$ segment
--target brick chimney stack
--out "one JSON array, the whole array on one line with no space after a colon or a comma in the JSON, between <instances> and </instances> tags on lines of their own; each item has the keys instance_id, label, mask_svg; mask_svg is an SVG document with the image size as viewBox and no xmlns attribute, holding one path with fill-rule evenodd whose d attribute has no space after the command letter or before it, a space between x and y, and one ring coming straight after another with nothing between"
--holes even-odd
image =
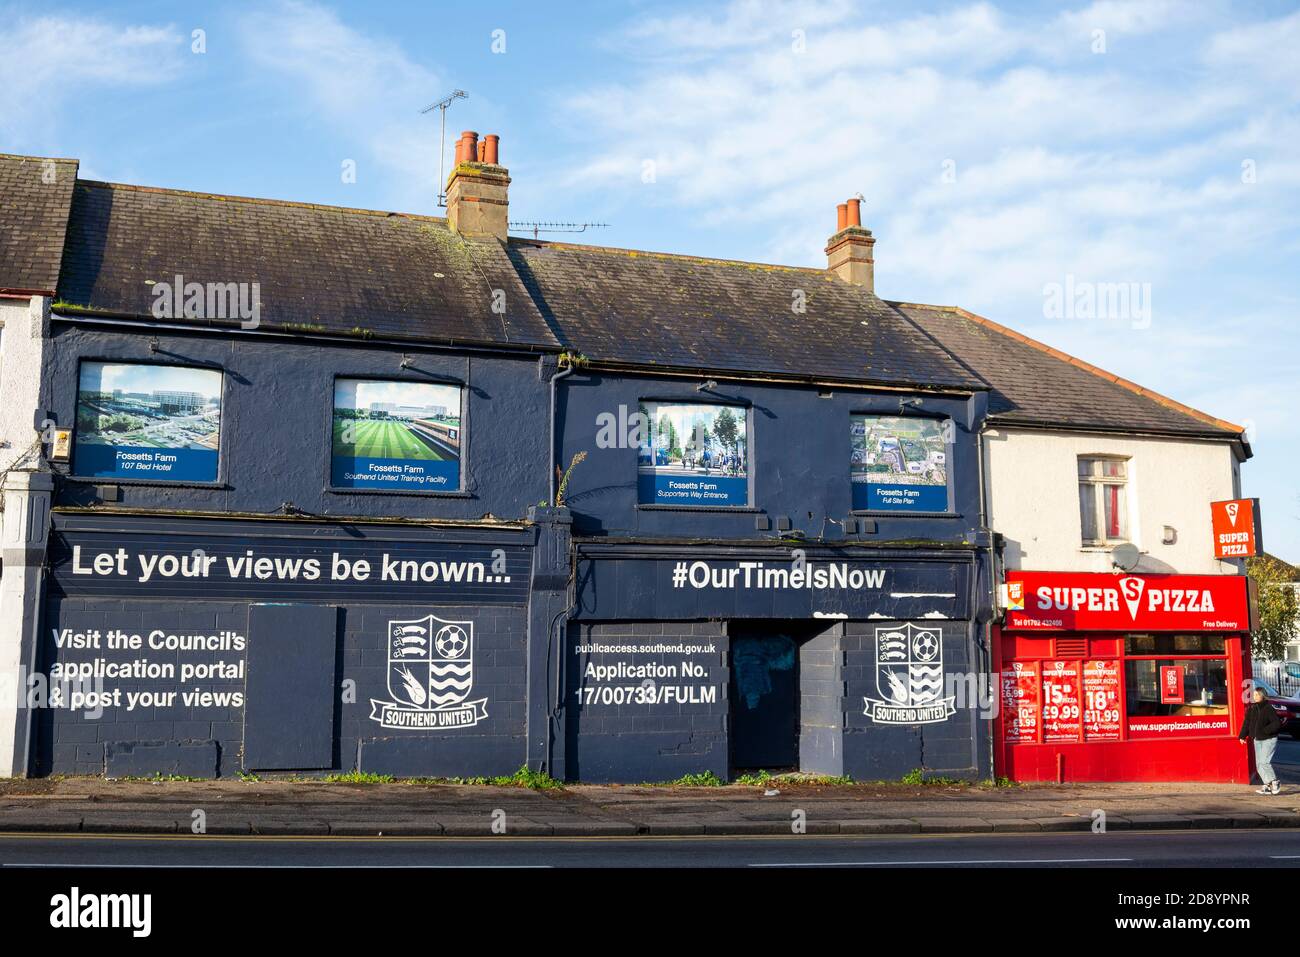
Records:
<instances>
[{"instance_id":1,"label":"brick chimney stack","mask_svg":"<svg viewBox=\"0 0 1300 957\"><path fill-rule=\"evenodd\" d=\"M464 131L457 143L454 166L446 187L448 224L458 233L468 238L494 237L503 242L507 238L509 177L507 170L499 164L499 136L490 134L479 141L477 131Z\"/></svg>"},{"instance_id":2,"label":"brick chimney stack","mask_svg":"<svg viewBox=\"0 0 1300 957\"><path fill-rule=\"evenodd\" d=\"M853 198L837 207L837 231L829 240L825 251L828 257L828 270L847 282L862 286L869 292L874 292L874 270L873 247L875 241L871 231L862 227L860 216L861 199Z\"/></svg>"}]
</instances>

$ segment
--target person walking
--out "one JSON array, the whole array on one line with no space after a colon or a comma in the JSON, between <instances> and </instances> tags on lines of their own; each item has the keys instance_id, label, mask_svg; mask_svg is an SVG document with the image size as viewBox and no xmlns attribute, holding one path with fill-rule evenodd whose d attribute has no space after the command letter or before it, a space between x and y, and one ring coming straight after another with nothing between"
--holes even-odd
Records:
<instances>
[{"instance_id":1,"label":"person walking","mask_svg":"<svg viewBox=\"0 0 1300 957\"><path fill-rule=\"evenodd\" d=\"M1280 791L1279 781L1272 767L1272 761L1282 723L1262 689L1257 688L1253 691L1252 702L1246 710L1238 737L1244 744L1248 738L1252 740L1257 769L1263 785L1256 793L1277 795Z\"/></svg>"}]
</instances>

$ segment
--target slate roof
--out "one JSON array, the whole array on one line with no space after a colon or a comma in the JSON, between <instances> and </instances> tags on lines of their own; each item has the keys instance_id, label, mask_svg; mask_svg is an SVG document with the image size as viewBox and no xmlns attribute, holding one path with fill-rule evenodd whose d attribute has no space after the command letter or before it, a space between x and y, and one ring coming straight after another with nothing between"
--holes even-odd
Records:
<instances>
[{"instance_id":1,"label":"slate roof","mask_svg":"<svg viewBox=\"0 0 1300 957\"><path fill-rule=\"evenodd\" d=\"M452 232L442 218L82 181L76 185L58 294L62 306L122 316L149 317L155 300L153 285L183 276L186 283L259 283L261 323L266 328L442 342L556 348L556 342L498 242L468 242ZM493 293L502 289L505 314L493 313ZM221 321L175 320L214 325Z\"/></svg>"},{"instance_id":2,"label":"slate roof","mask_svg":"<svg viewBox=\"0 0 1300 957\"><path fill-rule=\"evenodd\" d=\"M1195 410L959 308L884 301L819 269L807 269L512 238L506 243L463 240L440 218L76 180L76 160L56 160L54 184L41 180L48 160L0 155L0 288L51 294L58 285L56 311L150 319L157 282L259 282L263 328L427 342L570 350L605 363L699 373L744 372L803 379L967 391L989 389L991 422L1241 439L1241 428ZM493 289L504 292L505 315L492 312Z\"/></svg>"},{"instance_id":3,"label":"slate roof","mask_svg":"<svg viewBox=\"0 0 1300 957\"><path fill-rule=\"evenodd\" d=\"M53 295L58 279L66 229L78 166L77 160L16 156L0 153L0 293L43 295Z\"/></svg>"},{"instance_id":4,"label":"slate roof","mask_svg":"<svg viewBox=\"0 0 1300 957\"><path fill-rule=\"evenodd\" d=\"M825 271L511 238L510 254L564 346L595 360L706 371L743 371L826 380L840 379L884 384L979 389L984 385L937 345L918 333L911 320L860 287L842 281Z\"/></svg>"},{"instance_id":5,"label":"slate roof","mask_svg":"<svg viewBox=\"0 0 1300 957\"><path fill-rule=\"evenodd\" d=\"M1198 411L977 315L955 307L894 303L896 307L990 387L989 418L991 423L1062 426L1103 431L1137 431L1240 439L1244 428Z\"/></svg>"}]
</instances>

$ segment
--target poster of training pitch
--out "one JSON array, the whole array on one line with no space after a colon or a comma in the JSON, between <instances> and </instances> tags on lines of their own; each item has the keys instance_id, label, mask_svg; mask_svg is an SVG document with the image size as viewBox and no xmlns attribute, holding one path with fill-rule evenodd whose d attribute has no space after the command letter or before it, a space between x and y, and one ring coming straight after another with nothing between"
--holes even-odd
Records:
<instances>
[{"instance_id":1,"label":"poster of training pitch","mask_svg":"<svg viewBox=\"0 0 1300 957\"><path fill-rule=\"evenodd\" d=\"M891 416L852 416L850 421L852 504L855 510L902 512L943 512L948 510L947 459L947 424L944 420Z\"/></svg>"},{"instance_id":2,"label":"poster of training pitch","mask_svg":"<svg viewBox=\"0 0 1300 957\"><path fill-rule=\"evenodd\" d=\"M647 434L639 451L638 484L638 503L643 504L690 506L745 506L749 503L748 478L749 448L746 410L739 407L688 403L682 404L646 403L640 408L647 420Z\"/></svg>"},{"instance_id":3,"label":"poster of training pitch","mask_svg":"<svg viewBox=\"0 0 1300 957\"><path fill-rule=\"evenodd\" d=\"M135 363L83 362L80 370L73 468L78 475L108 478L207 483L217 481L221 406L222 376L220 370Z\"/></svg>"},{"instance_id":4,"label":"poster of training pitch","mask_svg":"<svg viewBox=\"0 0 1300 957\"><path fill-rule=\"evenodd\" d=\"M431 491L452 491L460 489L460 462L463 437L461 426L461 388L452 385L356 379L336 379L334 396L331 479L333 487L388 490Z\"/></svg>"}]
</instances>

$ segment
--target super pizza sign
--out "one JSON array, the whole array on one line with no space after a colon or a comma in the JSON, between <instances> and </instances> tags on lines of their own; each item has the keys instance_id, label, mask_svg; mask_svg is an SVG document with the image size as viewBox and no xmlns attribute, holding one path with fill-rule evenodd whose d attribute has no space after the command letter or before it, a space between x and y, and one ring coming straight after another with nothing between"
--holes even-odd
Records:
<instances>
[{"instance_id":1,"label":"super pizza sign","mask_svg":"<svg viewBox=\"0 0 1300 957\"><path fill-rule=\"evenodd\" d=\"M1261 554L1260 515L1258 498L1211 502L1212 528L1214 543L1214 557L1219 559L1252 557Z\"/></svg>"},{"instance_id":2,"label":"super pizza sign","mask_svg":"<svg viewBox=\"0 0 1300 957\"><path fill-rule=\"evenodd\" d=\"M1242 576L1124 575L1092 573L1007 572L1005 628L1029 631L1128 631L1244 632L1251 629L1251 607L1248 579Z\"/></svg>"}]
</instances>

